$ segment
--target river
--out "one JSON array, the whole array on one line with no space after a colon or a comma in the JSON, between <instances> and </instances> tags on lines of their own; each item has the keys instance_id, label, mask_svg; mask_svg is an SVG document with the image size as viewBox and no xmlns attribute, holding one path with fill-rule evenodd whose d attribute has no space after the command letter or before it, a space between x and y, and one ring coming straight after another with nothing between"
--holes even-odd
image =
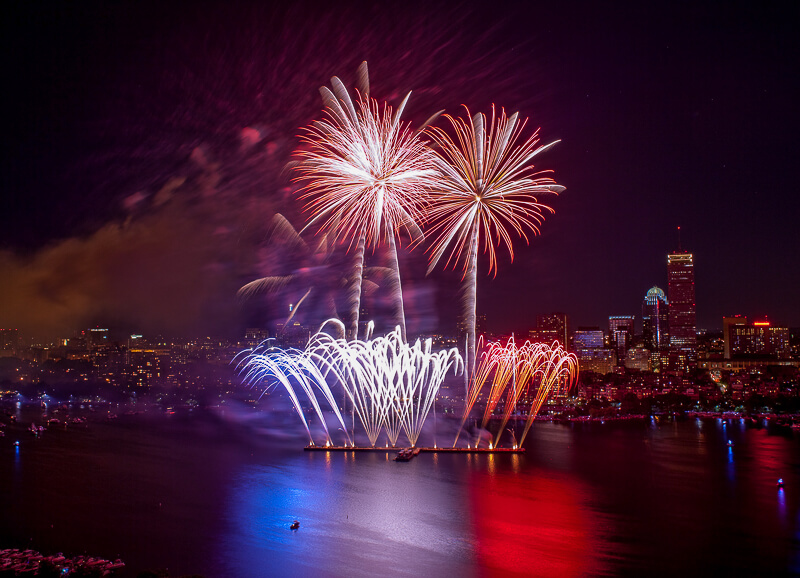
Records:
<instances>
[{"instance_id":1,"label":"river","mask_svg":"<svg viewBox=\"0 0 800 578\"><path fill-rule=\"evenodd\" d=\"M291 576L481 576L800 575L800 436L791 430L747 425L741 420L679 420L562 424L537 421L529 434L524 455L422 454L408 463L395 463L387 453L304 452L302 437L265 435L258 427L208 413L170 416L122 415L117 419L50 429L37 438L23 430L25 416L0 439L0 546L32 548L43 553L87 554L126 561L125 577L146 569L167 568L172 577L197 573L208 577ZM301 525L296 532L288 528L295 518ZM778 477L786 481L783 490L776 487Z\"/></svg>"}]
</instances>

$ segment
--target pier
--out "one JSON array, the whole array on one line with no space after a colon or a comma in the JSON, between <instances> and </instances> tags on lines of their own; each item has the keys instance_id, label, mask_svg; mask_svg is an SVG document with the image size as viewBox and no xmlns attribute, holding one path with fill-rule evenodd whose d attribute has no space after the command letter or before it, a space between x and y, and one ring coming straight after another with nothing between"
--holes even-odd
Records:
<instances>
[{"instance_id":1,"label":"pier","mask_svg":"<svg viewBox=\"0 0 800 578\"><path fill-rule=\"evenodd\" d=\"M481 454L521 454L525 453L525 448L464 448L460 447L456 448L421 447L413 449L419 449L420 453L458 453ZM304 447L304 451L315 451L324 452L328 451L343 452L397 452L407 448L401 447L373 447L369 446L365 447L357 446L320 446L314 445Z\"/></svg>"}]
</instances>

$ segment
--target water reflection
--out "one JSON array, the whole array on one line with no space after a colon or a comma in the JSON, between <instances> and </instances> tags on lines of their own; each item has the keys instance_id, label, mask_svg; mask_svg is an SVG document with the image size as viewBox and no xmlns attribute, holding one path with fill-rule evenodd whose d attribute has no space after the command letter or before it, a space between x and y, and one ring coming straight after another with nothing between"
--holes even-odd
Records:
<instances>
[{"instance_id":1,"label":"water reflection","mask_svg":"<svg viewBox=\"0 0 800 578\"><path fill-rule=\"evenodd\" d=\"M728 446L727 450L728 454L727 459L727 476L730 483L733 484L736 479L736 475L734 462L734 458L733 447Z\"/></svg>"},{"instance_id":2,"label":"water reflection","mask_svg":"<svg viewBox=\"0 0 800 578\"><path fill-rule=\"evenodd\" d=\"M511 475L508 470L498 473L475 473L472 479L471 496L478 561L489 575L518 576L546 575L551 576L574 576L597 575L608 571L604 560L609 554L610 544L606 542L610 528L601 526L601 518L589 505L593 498L589 489L572 476L553 476L539 470L529 471L523 476Z\"/></svg>"},{"instance_id":3,"label":"water reflection","mask_svg":"<svg viewBox=\"0 0 800 578\"><path fill-rule=\"evenodd\" d=\"M252 568L265 565L277 570L270 575L314 575L373 576L379 569L393 568L392 573L417 575L421 572L472 574L472 539L465 519L463 490L454 484L452 470L442 479L432 467L428 455L408 463L387 462L388 453L360 453L355 460L338 453L325 452L311 460L300 460L290 455L279 467L251 466L243 471L231 495L227 534L221 549L225 567L237 569L231 575L252 575ZM320 483L319 468L333 472L328 483ZM294 534L287 528L294 518L300 521L300 529ZM397 566L398 560L407 560L402 569Z\"/></svg>"},{"instance_id":4,"label":"water reflection","mask_svg":"<svg viewBox=\"0 0 800 578\"><path fill-rule=\"evenodd\" d=\"M709 575L790 575L800 568L800 436L756 429L706 420L700 425L661 420L655 429L646 422L562 425L536 422L525 455L422 454L407 464L393 463L394 452L305 452L284 442L257 443L213 422L198 427L187 422L144 422L122 419L67 431L56 430L35 441L24 435L19 450L11 446L24 425L10 426L0 449L0 544L24 544L50 552L70 550L124 558L134 574L148 567L169 567L173 575L242 576L368 576L392 574L412 576L602 575L686 575L702 571ZM302 524L296 533L288 529L294 518ZM785 479L785 491L776 489L777 478Z\"/></svg>"}]
</instances>

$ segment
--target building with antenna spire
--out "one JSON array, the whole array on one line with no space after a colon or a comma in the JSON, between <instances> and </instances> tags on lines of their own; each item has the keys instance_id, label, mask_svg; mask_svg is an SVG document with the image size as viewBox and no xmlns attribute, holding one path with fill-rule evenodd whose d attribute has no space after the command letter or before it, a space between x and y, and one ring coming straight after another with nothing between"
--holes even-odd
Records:
<instances>
[{"instance_id":1,"label":"building with antenna spire","mask_svg":"<svg viewBox=\"0 0 800 578\"><path fill-rule=\"evenodd\" d=\"M668 255L667 260L668 269L669 333L669 354L668 369L672 372L684 374L696 365L696 311L694 278L693 255L687 251L682 250L680 246L680 228L679 226L678 250Z\"/></svg>"}]
</instances>

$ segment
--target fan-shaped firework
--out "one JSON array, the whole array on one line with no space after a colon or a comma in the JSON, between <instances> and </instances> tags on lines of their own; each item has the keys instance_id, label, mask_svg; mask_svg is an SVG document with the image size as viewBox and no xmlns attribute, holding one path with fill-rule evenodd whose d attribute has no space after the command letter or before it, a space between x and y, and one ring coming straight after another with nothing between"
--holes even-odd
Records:
<instances>
[{"instance_id":1,"label":"fan-shaped firework","mask_svg":"<svg viewBox=\"0 0 800 578\"><path fill-rule=\"evenodd\" d=\"M263 386L262 395L272 388L279 384L284 387L304 425L313 446L314 442L299 399L295 391L295 385L303 390L313 407L326 434L326 441L330 446L331 440L321 407L314 392L314 387L321 392L335 414L347 438L347 442L351 444L342 416L336 404L331 390L317 366L300 351L293 349L284 350L280 348L269 345L248 351L240 366L244 374L244 382L254 387Z\"/></svg>"},{"instance_id":2,"label":"fan-shaped firework","mask_svg":"<svg viewBox=\"0 0 800 578\"><path fill-rule=\"evenodd\" d=\"M390 442L394 446L401 430L405 433L411 445L415 445L425 420L433 405L435 398L448 370L453 367L456 372L461 368L462 360L456 348L447 351L431 352L431 338L421 343L418 339L412 347L403 340L399 328L384 337L377 337L367 341L356 340L349 342L343 339L336 340L321 332L312 337L305 353L324 369L325 374L332 373L347 392L373 446L382 427L386 432Z\"/></svg>"},{"instance_id":3,"label":"fan-shaped firework","mask_svg":"<svg viewBox=\"0 0 800 578\"><path fill-rule=\"evenodd\" d=\"M347 444L352 444L327 379L342 386L362 424L371 444L375 445L381 431L385 430L390 443L394 446L401 431L405 433L411 445L415 445L441 385L450 367L457 371L464 368L461 357L455 348L448 351L432 352L430 338L423 343L418 340L413 346L406 344L397 329L386 336L365 340L335 339L322 331L313 336L304 351L273 348L251 351L242 362L245 381L252 386L269 388L279 384L285 388L307 431L313 445L313 439L294 387L300 387L308 398L326 431L327 443L331 442L321 407L314 392L320 391L338 419L347 438ZM340 326L343 333L345 326L338 320L330 320L326 322Z\"/></svg>"},{"instance_id":4,"label":"fan-shaped firework","mask_svg":"<svg viewBox=\"0 0 800 578\"><path fill-rule=\"evenodd\" d=\"M562 384L568 389L578 378L578 362L576 356L567 352L557 341L551 344L525 342L519 349L512 337L505 346L499 343L491 343L483 354L470 389L462 421L454 445L484 385L492 378L481 427L485 428L505 393L503 417L494 442L496 447L511 414L518 410L519 403L529 403L525 428L519 442L521 446L542 405L552 390Z\"/></svg>"},{"instance_id":5,"label":"fan-shaped firework","mask_svg":"<svg viewBox=\"0 0 800 578\"><path fill-rule=\"evenodd\" d=\"M426 216L430 226L429 234L434 235L429 266L429 273L447 253L445 267L463 262L466 285L464 318L468 326L467 355L468 377L474 375L477 254L481 240L485 251L489 254L489 271L496 274L497 260L495 245L505 245L513 259L512 231L527 241L529 234L537 234L543 218L543 210L553 210L538 202L536 195L542 193L557 193L565 190L542 171L536 172L532 163L534 157L554 144L538 146L538 131L522 143L518 143L525 124L519 122L517 112L508 118L502 109L498 118L493 107L488 128L486 117L480 113L466 120L447 115L456 138L436 126L426 129L435 144L440 177L431 196L431 205Z\"/></svg>"},{"instance_id":6,"label":"fan-shaped firework","mask_svg":"<svg viewBox=\"0 0 800 578\"><path fill-rule=\"evenodd\" d=\"M325 118L312 124L306 131L303 139L307 147L299 152L298 181L304 182L300 197L305 203L305 210L312 215L309 223L356 247L356 271L351 281L352 293L348 337L357 338L358 313L365 246L376 246L383 240L387 241L397 269L395 236L405 229L413 238L421 236L417 223L421 217L431 179L436 173L431 153L417 133L399 121L410 92L395 112L386 103L382 106L368 95L368 80L365 62L358 72L363 91L354 105L346 88L337 77L332 77L333 92L324 86L320 89L326 106ZM402 293L399 293L398 320L405 338L405 324L402 306ZM397 288L401 289L398 272Z\"/></svg>"}]
</instances>

